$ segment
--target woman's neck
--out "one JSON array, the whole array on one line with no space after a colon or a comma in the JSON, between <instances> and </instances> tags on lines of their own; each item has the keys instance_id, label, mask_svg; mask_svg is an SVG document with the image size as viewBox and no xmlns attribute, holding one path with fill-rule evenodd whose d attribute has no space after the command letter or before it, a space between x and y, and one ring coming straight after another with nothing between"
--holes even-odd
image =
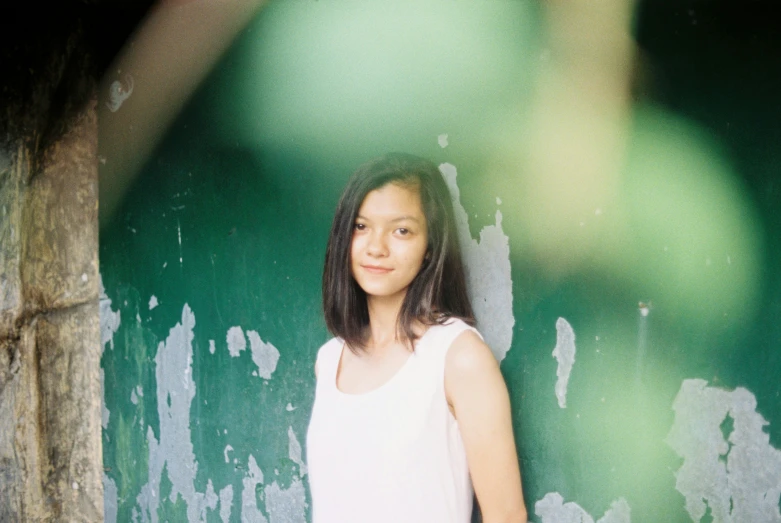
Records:
<instances>
[{"instance_id":1,"label":"woman's neck","mask_svg":"<svg viewBox=\"0 0 781 523\"><path fill-rule=\"evenodd\" d=\"M387 347L397 341L397 336L398 318L404 298L403 294L390 297L383 297L367 296L367 304L369 316L369 330L366 348L370 352L374 349L381 349Z\"/></svg>"}]
</instances>

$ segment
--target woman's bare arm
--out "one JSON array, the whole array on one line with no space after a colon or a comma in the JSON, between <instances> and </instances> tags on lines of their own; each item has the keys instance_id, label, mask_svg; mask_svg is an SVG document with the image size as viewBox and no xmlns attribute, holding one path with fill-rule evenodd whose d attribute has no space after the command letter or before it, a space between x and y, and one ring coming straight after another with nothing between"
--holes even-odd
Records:
<instances>
[{"instance_id":1,"label":"woman's bare arm","mask_svg":"<svg viewBox=\"0 0 781 523\"><path fill-rule=\"evenodd\" d=\"M497 362L490 349L474 332L468 331L458 336L448 351L445 369L445 387L447 399L453 410L463 439L472 481L482 514L484 523L527 523L527 513L522 494L520 473L511 420L509 396Z\"/></svg>"}]
</instances>

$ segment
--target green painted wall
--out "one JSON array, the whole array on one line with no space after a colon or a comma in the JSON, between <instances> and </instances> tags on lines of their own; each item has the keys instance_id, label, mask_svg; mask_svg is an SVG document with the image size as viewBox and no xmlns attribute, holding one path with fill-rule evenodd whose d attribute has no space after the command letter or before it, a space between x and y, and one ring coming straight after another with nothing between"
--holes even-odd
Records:
<instances>
[{"instance_id":1,"label":"green painted wall","mask_svg":"<svg viewBox=\"0 0 781 523\"><path fill-rule=\"evenodd\" d=\"M622 190L629 210L621 219L633 240L603 261L561 274L529 255L529 238L511 189L498 195L482 154L488 132L507 106L524 106L539 53L538 14L529 3L494 3L488 8L431 6L404 35L379 31L375 40L417 50L415 60L365 47L357 53L345 35L365 32L366 17L344 22L349 29L327 33L330 21L344 15L336 7L304 2L272 5L244 32L174 125L101 235L104 420L103 433L107 521L306 521L310 513L302 451L314 391L313 358L327 336L319 308L320 271L333 208L349 173L360 162L389 150L405 150L455 165L473 239L502 212L503 233L509 237L513 303L512 346L501 364L511 395L527 505L533 521L574 522L550 495L558 493L597 520L612 507L604 522L628 520L620 512L627 505L635 522L692 521L684 502L707 478L729 473L733 490L710 493L707 521L726 492L738 506L747 495L769 489L777 511L781 464L781 404L777 377L781 372L781 238L777 103L720 80L695 82L711 69L699 38L683 31L674 47L665 24L689 15L642 9L637 37L657 65L656 74L667 82L655 95L697 123L681 124L680 116L637 104ZM576 352L566 389L566 409L556 400L557 360L550 356L557 343L566 351L566 331L559 317L574 331ZM744 63L741 49L720 62L732 71L755 70ZM760 462L741 461L740 451L753 442L766 454ZM685 464L692 468L692 488L676 486L675 473ZM675 451L694 441L698 449L723 449L713 454L679 456ZM678 391L693 378L708 382L702 394ZM736 473L766 471L767 485ZM747 389L748 407L728 391ZM781 74L754 79L779 87ZM387 11L374 16L404 20L403 12ZM755 411L770 425L749 427ZM447 148L437 142L447 132Z\"/></svg>"}]
</instances>

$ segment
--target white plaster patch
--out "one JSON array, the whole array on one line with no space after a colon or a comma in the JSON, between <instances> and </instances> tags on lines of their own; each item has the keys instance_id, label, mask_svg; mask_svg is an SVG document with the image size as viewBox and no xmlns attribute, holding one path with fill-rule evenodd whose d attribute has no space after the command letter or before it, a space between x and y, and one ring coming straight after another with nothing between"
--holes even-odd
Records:
<instances>
[{"instance_id":1,"label":"white plaster patch","mask_svg":"<svg viewBox=\"0 0 781 523\"><path fill-rule=\"evenodd\" d=\"M134 87L134 82L133 78L130 74L126 74L125 77L125 84L124 84L118 80L112 82L109 87L109 99L106 103L106 105L111 112L116 112L131 95Z\"/></svg>"},{"instance_id":2,"label":"white plaster patch","mask_svg":"<svg viewBox=\"0 0 781 523\"><path fill-rule=\"evenodd\" d=\"M566 399L568 382L575 360L576 347L575 344L575 334L570 324L564 318L558 318L556 323L557 339L556 346L551 354L558 360L557 373L557 381L555 387L555 392L560 408L566 408Z\"/></svg>"},{"instance_id":3,"label":"white plaster patch","mask_svg":"<svg viewBox=\"0 0 781 523\"><path fill-rule=\"evenodd\" d=\"M214 354L216 350L216 347L215 340L209 340L209 350L210 354Z\"/></svg>"},{"instance_id":4,"label":"white plaster patch","mask_svg":"<svg viewBox=\"0 0 781 523\"><path fill-rule=\"evenodd\" d=\"M150 311L154 309L154 308L158 306L158 300L155 295L151 295L148 306Z\"/></svg>"},{"instance_id":5,"label":"white plaster patch","mask_svg":"<svg viewBox=\"0 0 781 523\"><path fill-rule=\"evenodd\" d=\"M167 339L159 344L155 360L155 371L159 425L159 442L155 437L152 427L147 427L148 457L148 483L143 486L137 498L142 522L158 522L159 492L164 467L172 485L169 499L174 503L178 495L186 502L188 521L205 521L207 509L215 510L218 498L209 479L205 493L196 492L194 484L198 466L193 450L190 427L190 407L197 388L192 380L193 331L196 318L186 303L183 308L181 323L177 323L169 332Z\"/></svg>"},{"instance_id":6,"label":"white plaster patch","mask_svg":"<svg viewBox=\"0 0 781 523\"><path fill-rule=\"evenodd\" d=\"M110 417L110 411L106 408L105 393L105 375L104 370L101 366L100 371L101 399L102 397L101 406L101 423L103 429L107 429Z\"/></svg>"},{"instance_id":7,"label":"white plaster patch","mask_svg":"<svg viewBox=\"0 0 781 523\"><path fill-rule=\"evenodd\" d=\"M444 133L446 134L440 134L438 137L438 143L441 148L445 148L449 145L448 138L448 134Z\"/></svg>"},{"instance_id":8,"label":"white plaster patch","mask_svg":"<svg viewBox=\"0 0 781 523\"><path fill-rule=\"evenodd\" d=\"M305 492L305 488L300 478L294 478L287 489L282 489L275 481L264 489L266 509L271 523L306 523L306 510L307 506Z\"/></svg>"},{"instance_id":9,"label":"white plaster patch","mask_svg":"<svg viewBox=\"0 0 781 523\"><path fill-rule=\"evenodd\" d=\"M457 170L452 164L446 163L438 166L450 190L465 267L469 295L480 331L498 361L502 361L511 347L513 331L515 321L512 310L512 288L509 241L502 228L502 213L497 209L495 216L495 224L481 228L479 241L473 240L469 229L468 216L460 201L460 193L457 184Z\"/></svg>"},{"instance_id":10,"label":"white plaster patch","mask_svg":"<svg viewBox=\"0 0 781 523\"><path fill-rule=\"evenodd\" d=\"M685 508L694 521L700 521L709 506L713 523L780 522L779 501L781 494L781 452L769 444L769 435L762 430L768 423L756 410L757 405L755 396L745 388L739 387L732 391L707 386L707 381L699 379L686 379L683 383L673 403L675 417L673 425L665 440L684 461L676 473L676 488L686 499Z\"/></svg>"},{"instance_id":11,"label":"white plaster patch","mask_svg":"<svg viewBox=\"0 0 781 523\"><path fill-rule=\"evenodd\" d=\"M296 407L293 407L291 403L288 403L285 408L286 410L286 411L290 412L296 409Z\"/></svg>"},{"instance_id":12,"label":"white plaster patch","mask_svg":"<svg viewBox=\"0 0 781 523\"><path fill-rule=\"evenodd\" d=\"M224 449L224 457L225 463L229 463L230 459L228 453L234 450L232 446L229 443Z\"/></svg>"},{"instance_id":13,"label":"white plaster patch","mask_svg":"<svg viewBox=\"0 0 781 523\"><path fill-rule=\"evenodd\" d=\"M135 405L139 404L138 403L138 398L136 394L136 390L132 388L131 392L130 401Z\"/></svg>"},{"instance_id":14,"label":"white plaster patch","mask_svg":"<svg viewBox=\"0 0 781 523\"><path fill-rule=\"evenodd\" d=\"M116 484L113 480L104 473L102 479L104 494L104 523L117 523L118 507L118 492Z\"/></svg>"},{"instance_id":15,"label":"white plaster patch","mask_svg":"<svg viewBox=\"0 0 781 523\"><path fill-rule=\"evenodd\" d=\"M107 295L102 280L102 275L100 275L99 282L99 287L100 291L99 298L99 309L101 337L101 356L103 353L108 342L112 351L114 347L113 336L120 326L121 318L119 310L115 311L111 309L112 301Z\"/></svg>"},{"instance_id":16,"label":"white plaster patch","mask_svg":"<svg viewBox=\"0 0 781 523\"><path fill-rule=\"evenodd\" d=\"M263 483L264 479L263 473L258 466L254 456L250 454L248 460L248 470L247 474L243 479L241 519L242 523L269 523L263 514L257 507L256 490L256 486Z\"/></svg>"},{"instance_id":17,"label":"white plaster patch","mask_svg":"<svg viewBox=\"0 0 781 523\"><path fill-rule=\"evenodd\" d=\"M573 502L564 503L563 497L557 492L551 492L535 503L535 514L542 518L541 523L594 523L594 518L577 504ZM611 504L610 509L596 523L630 523L630 508L626 500L620 498Z\"/></svg>"},{"instance_id":18,"label":"white plaster patch","mask_svg":"<svg viewBox=\"0 0 781 523\"><path fill-rule=\"evenodd\" d=\"M280 357L279 351L270 343L263 342L259 335L256 331L247 331L247 337L249 338L252 356L252 360L258 368L257 374L266 380L271 379L271 376L276 369L277 364Z\"/></svg>"},{"instance_id":19,"label":"white plaster patch","mask_svg":"<svg viewBox=\"0 0 781 523\"><path fill-rule=\"evenodd\" d=\"M226 339L229 352L231 357L238 357L242 351L246 349L246 339L242 328L238 326L229 328Z\"/></svg>"},{"instance_id":20,"label":"white plaster patch","mask_svg":"<svg viewBox=\"0 0 781 523\"><path fill-rule=\"evenodd\" d=\"M219 492L219 502L220 510L219 510L221 521L224 523L229 523L230 519L232 505L233 499L233 485L228 485Z\"/></svg>"},{"instance_id":21,"label":"white plaster patch","mask_svg":"<svg viewBox=\"0 0 781 523\"><path fill-rule=\"evenodd\" d=\"M299 472L301 477L307 474L307 467L302 458L302 448L291 425L288 430L289 450L289 459L299 466Z\"/></svg>"}]
</instances>

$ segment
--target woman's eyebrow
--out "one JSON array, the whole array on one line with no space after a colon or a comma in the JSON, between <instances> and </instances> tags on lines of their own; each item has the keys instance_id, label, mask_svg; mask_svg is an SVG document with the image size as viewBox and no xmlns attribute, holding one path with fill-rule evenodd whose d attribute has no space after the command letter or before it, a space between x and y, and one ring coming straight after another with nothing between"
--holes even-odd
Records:
<instances>
[{"instance_id":1,"label":"woman's eyebrow","mask_svg":"<svg viewBox=\"0 0 781 523\"><path fill-rule=\"evenodd\" d=\"M404 221L412 221L418 223L422 223L419 219L414 216L408 215L398 217L390 220L390 223L394 223ZM361 215L357 215L355 220L363 220L370 221L369 219Z\"/></svg>"},{"instance_id":2,"label":"woman's eyebrow","mask_svg":"<svg viewBox=\"0 0 781 523\"><path fill-rule=\"evenodd\" d=\"M390 220L391 222L392 223L404 221L413 221L417 223L421 223L419 219L413 216L402 216L396 218L392 220Z\"/></svg>"}]
</instances>

